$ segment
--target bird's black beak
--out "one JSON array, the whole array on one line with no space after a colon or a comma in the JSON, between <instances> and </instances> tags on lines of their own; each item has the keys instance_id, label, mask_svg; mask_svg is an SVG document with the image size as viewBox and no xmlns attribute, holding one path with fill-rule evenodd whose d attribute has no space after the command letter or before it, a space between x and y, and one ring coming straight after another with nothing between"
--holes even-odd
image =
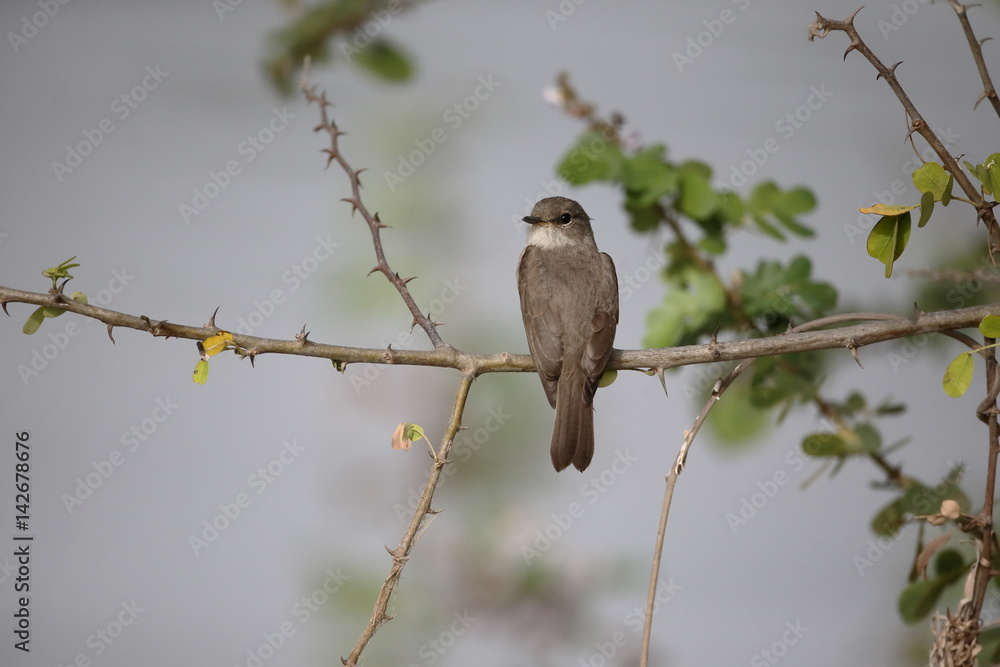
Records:
<instances>
[{"instance_id":1,"label":"bird's black beak","mask_svg":"<svg viewBox=\"0 0 1000 667\"><path fill-rule=\"evenodd\" d=\"M545 221L539 217L533 216L525 216L522 221L531 224L537 224Z\"/></svg>"}]
</instances>

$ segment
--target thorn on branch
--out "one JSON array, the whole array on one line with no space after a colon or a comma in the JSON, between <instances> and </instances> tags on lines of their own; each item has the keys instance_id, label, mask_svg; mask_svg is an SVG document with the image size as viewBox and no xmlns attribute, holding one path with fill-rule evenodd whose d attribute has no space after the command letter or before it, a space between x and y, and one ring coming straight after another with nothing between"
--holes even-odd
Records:
<instances>
[{"instance_id":1,"label":"thorn on branch","mask_svg":"<svg viewBox=\"0 0 1000 667\"><path fill-rule=\"evenodd\" d=\"M847 347L858 366L863 369L863 366L860 360L858 352L859 347L855 339L852 337Z\"/></svg>"},{"instance_id":2,"label":"thorn on branch","mask_svg":"<svg viewBox=\"0 0 1000 667\"><path fill-rule=\"evenodd\" d=\"M655 370L657 376L660 381L663 388L666 396L669 397L669 394L665 382L664 371L662 367L657 367Z\"/></svg>"},{"instance_id":3,"label":"thorn on branch","mask_svg":"<svg viewBox=\"0 0 1000 667\"><path fill-rule=\"evenodd\" d=\"M216 316L221 306L217 306L210 318L207 325L204 325L208 328L216 329L217 327L215 323Z\"/></svg>"},{"instance_id":4,"label":"thorn on branch","mask_svg":"<svg viewBox=\"0 0 1000 667\"><path fill-rule=\"evenodd\" d=\"M895 63L895 64L888 68L890 75L895 75L895 69L904 61L899 61ZM883 78L882 73L879 71L876 77L876 80Z\"/></svg>"},{"instance_id":5,"label":"thorn on branch","mask_svg":"<svg viewBox=\"0 0 1000 667\"><path fill-rule=\"evenodd\" d=\"M0 306L8 317L10 317L10 315L7 309L7 305L8 301L7 299L2 299L4 300L0 300Z\"/></svg>"},{"instance_id":6,"label":"thorn on branch","mask_svg":"<svg viewBox=\"0 0 1000 667\"><path fill-rule=\"evenodd\" d=\"M115 344L115 341L113 337L113 325L110 323L107 324L107 329L109 337L112 343Z\"/></svg>"},{"instance_id":7,"label":"thorn on branch","mask_svg":"<svg viewBox=\"0 0 1000 667\"><path fill-rule=\"evenodd\" d=\"M300 332L295 335L296 340L301 344L304 345L310 342L308 339L309 332L306 331L306 325L305 322Z\"/></svg>"},{"instance_id":8,"label":"thorn on branch","mask_svg":"<svg viewBox=\"0 0 1000 667\"><path fill-rule=\"evenodd\" d=\"M358 204L356 199L352 198L343 198L340 200L351 204L352 208L351 215L353 216L358 209Z\"/></svg>"}]
</instances>

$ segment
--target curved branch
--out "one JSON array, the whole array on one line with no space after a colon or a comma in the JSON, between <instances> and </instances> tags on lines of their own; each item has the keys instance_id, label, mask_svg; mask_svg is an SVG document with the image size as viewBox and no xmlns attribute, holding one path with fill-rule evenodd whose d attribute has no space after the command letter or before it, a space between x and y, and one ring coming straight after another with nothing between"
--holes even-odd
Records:
<instances>
[{"instance_id":1,"label":"curved branch","mask_svg":"<svg viewBox=\"0 0 1000 667\"><path fill-rule=\"evenodd\" d=\"M978 187L974 185L919 112L902 87L895 75L897 63L891 67L885 65L864 42L857 31L853 22L860 8L844 21L827 19L816 12L816 20L808 26L808 38L811 42L816 37L822 38L832 31L844 31L850 39L850 44L844 54L844 59L852 51L858 51L867 59L895 93L911 122L909 134L916 131L927 141L976 209L978 217L984 221L991 239L990 246L992 256L993 251L1000 250L1000 228L997 224L993 208L997 203L985 201Z\"/></svg>"}]
</instances>

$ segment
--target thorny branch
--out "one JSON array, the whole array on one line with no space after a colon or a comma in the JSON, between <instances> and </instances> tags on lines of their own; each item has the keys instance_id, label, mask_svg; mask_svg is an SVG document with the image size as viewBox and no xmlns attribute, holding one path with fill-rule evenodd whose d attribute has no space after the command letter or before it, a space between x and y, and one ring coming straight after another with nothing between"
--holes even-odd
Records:
<instances>
[{"instance_id":1,"label":"thorny branch","mask_svg":"<svg viewBox=\"0 0 1000 667\"><path fill-rule=\"evenodd\" d=\"M966 36L984 87L983 91L974 104L975 109L983 99L988 99L999 117L1000 115L1000 100L991 79L982 54L982 43L990 39L977 40L967 15L967 10L977 5L965 5L955 0L949 0L950 5L956 13Z\"/></svg>"},{"instance_id":2,"label":"thorny branch","mask_svg":"<svg viewBox=\"0 0 1000 667\"><path fill-rule=\"evenodd\" d=\"M791 332L768 338L714 342L680 347L639 350L614 350L608 364L608 370L667 369L686 365L713 363L837 348L858 349L871 344L922 334L976 327L986 315L1000 315L1000 304L987 304L953 310L915 313L909 316L884 313L849 313L816 320L823 326L832 326L854 321L877 320L862 324L818 331ZM349 347L314 342L305 337L283 340L233 333L233 341L239 348L239 356L254 357L268 353L321 358L333 361L341 370L349 363L363 363L451 368L476 375L499 372L535 372L530 355L506 353L488 354L465 352L448 345L434 350L407 350ZM57 307L107 324L109 331L114 327L134 329L160 337L171 337L202 341L222 330L214 325L198 327L132 315L77 302L62 294L27 292L0 285L0 304L6 312L7 303L20 303Z\"/></svg>"},{"instance_id":3,"label":"thorny branch","mask_svg":"<svg viewBox=\"0 0 1000 667\"><path fill-rule=\"evenodd\" d=\"M327 166L336 161L348 177L351 188L351 197L343 199L352 205L352 212L359 212L368 225L371 232L377 263L370 273L381 272L397 290L413 316L413 322L424 330L436 349L447 345L440 336L433 322L421 312L405 285L415 277L403 278L390 268L385 256L381 240L381 229L388 226L381 222L377 212L373 214L368 210L361 198L360 193L361 186L359 178L364 169L354 170L339 151L339 137L344 134L329 117L328 110L332 105L326 98L325 91L317 96L315 86L308 84L308 60L300 86L308 102L317 104L320 109L321 121L314 131L326 131L330 137L330 146L322 151L328 155Z\"/></svg>"},{"instance_id":4,"label":"thorny branch","mask_svg":"<svg viewBox=\"0 0 1000 667\"><path fill-rule=\"evenodd\" d=\"M435 513L431 508L433 494L455 437L461 427L462 416L470 388L475 376L470 372L463 372L446 432L438 449L434 452L432 469L413 517L400 543L395 550L391 551L393 562L389 575L383 584L376 602L372 616L354 648L344 663L349 667L355 667L363 650L380 626L392 618L387 613L387 606L390 598L398 583L402 569L408 559L411 548L419 536L426 517Z\"/></svg>"},{"instance_id":5,"label":"thorny branch","mask_svg":"<svg viewBox=\"0 0 1000 667\"><path fill-rule=\"evenodd\" d=\"M941 160L945 168L953 177L977 211L978 218L983 220L989 234L991 256L1000 249L1000 227L997 223L993 209L997 202L986 202L979 188L975 186L926 121L917 110L897 79L895 71L901 62L888 67L880 60L861 38L853 23L860 8L845 20L840 21L824 18L816 11L816 20L808 26L808 38L811 42L816 37L823 38L832 31L844 31L851 41L844 54L844 59L852 51L858 51L871 63L878 73L878 78L883 78L894 92L905 110L910 124L908 136L917 131L933 149Z\"/></svg>"}]
</instances>

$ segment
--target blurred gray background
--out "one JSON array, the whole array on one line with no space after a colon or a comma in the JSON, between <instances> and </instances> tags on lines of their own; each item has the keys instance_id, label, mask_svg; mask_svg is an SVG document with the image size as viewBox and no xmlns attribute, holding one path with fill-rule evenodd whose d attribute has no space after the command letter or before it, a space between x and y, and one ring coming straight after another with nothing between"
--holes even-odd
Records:
<instances>
[{"instance_id":1,"label":"blurred gray background","mask_svg":"<svg viewBox=\"0 0 1000 667\"><path fill-rule=\"evenodd\" d=\"M418 422L438 444L459 378L449 370L350 366L343 375L317 359L263 356L252 366L228 354L213 358L207 386L192 383L196 344L117 329L113 347L102 324L70 315L48 320L29 338L19 329L34 307L13 304L0 323L2 541L0 662L6 665L329 665L349 653L366 622L405 522L430 467L424 443L394 453L389 440L398 422ZM857 211L898 180L915 204L902 108L859 54L842 61L845 35L806 41L813 10L842 19L856 2L466 2L435 0L393 17L383 32L408 51L418 69L410 84L388 85L342 61L314 69L313 78L334 103L346 157L367 172L363 197L393 227L382 234L391 265L403 275L418 275L411 292L454 346L477 352L526 352L513 274L525 231L515 222L557 179L553 168L583 127L543 102L542 91L562 69L600 112L621 111L646 142L665 142L673 159L698 158L712 164L719 185L771 136L780 147L751 179L812 187L820 208L806 219L818 238L779 245L748 233L735 237L723 271L805 251L815 259L814 273L839 288L842 308L910 312L914 285L904 272L985 237L955 204L914 234L891 282L866 254ZM316 108L277 95L261 73L269 33L290 19L280 4L243 2L220 16L211 2L79 2L65 5L16 50L11 39L40 8L38 1L2 4L0 285L45 292L42 270L76 254L71 288L116 311L201 326L219 305L218 326L236 331L245 320L259 336L289 339L306 323L314 341L372 347L428 347L392 288L379 276L364 277L375 263L368 230L343 202L348 182L336 168L324 172ZM399 616L377 634L365 655L367 664L587 665L634 664L666 471L701 402L692 387L711 385L712 368L691 368L668 376L669 399L654 378L626 372L597 398L597 455L587 473L553 473L547 452L552 415L534 375L486 375L475 382L451 469L434 500L439 514L415 547L392 607ZM879 471L858 461L801 489L818 464L798 455L801 436L820 427L813 409L804 409L737 454L702 432L677 487L661 572L668 594L654 621L655 664L770 664L761 652L779 644L782 665L911 664L922 659L927 627L904 628L895 608L916 543L914 526L879 548L867 524L890 495L870 487ZM937 354L899 341L861 350L864 371L844 354L826 392L838 398L861 385L874 402L888 396L909 404L907 415L884 424L886 439L914 438L899 455L907 473L933 483L960 459L969 465L964 486L979 507L987 429L973 417L980 393L946 400L939 379L956 346ZM994 146L996 120L987 104L971 109L981 87L956 18L947 4L871 2L856 20L861 33L886 63L904 60L899 78L931 125L948 130L951 151L980 162ZM13 433L31 432L31 653L13 649ZM572 191L594 218L598 244L614 257L620 275L637 277L666 239L637 236L626 228L617 193L604 185ZM617 346L641 348L646 313L663 299L663 283L651 278L623 303ZM440 126L448 138L401 184L390 190L384 174ZM789 477L746 524L734 531L726 519L781 470ZM180 209L232 160L240 169L199 214L186 221ZM673 58L726 9L733 20L680 72ZM51 165L102 124L114 127L70 173L56 174ZM814 87L830 95L790 137L775 124L806 102ZM476 91L482 76L498 85L457 127L444 113ZM1000 21L993 4L971 12L979 36L998 36ZM281 130L259 152L243 143L270 125ZM126 109L119 100L147 77L144 99ZM557 524L574 502L583 510L565 530ZM225 528L198 548L207 521ZM984 46L988 63L998 64L995 40Z\"/></svg>"}]
</instances>

